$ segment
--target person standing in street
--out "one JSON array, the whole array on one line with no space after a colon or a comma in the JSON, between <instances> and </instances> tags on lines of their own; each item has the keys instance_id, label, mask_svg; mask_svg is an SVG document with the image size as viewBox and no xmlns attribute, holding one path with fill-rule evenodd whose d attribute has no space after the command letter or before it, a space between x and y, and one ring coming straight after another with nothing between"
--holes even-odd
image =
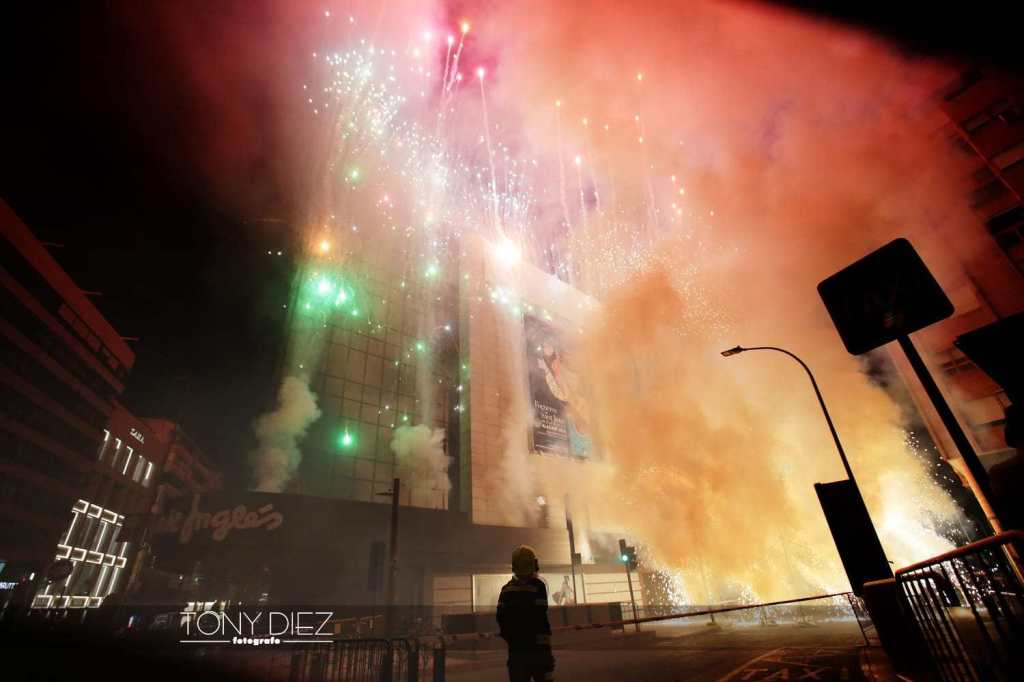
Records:
<instances>
[{"instance_id":1,"label":"person standing in street","mask_svg":"<svg viewBox=\"0 0 1024 682\"><path fill-rule=\"evenodd\" d=\"M513 578L502 587L498 602L497 619L501 636L509 646L508 666L510 682L546 682L554 679L555 662L551 647L551 630L547 615L548 598L546 585L538 577L539 563L533 549L525 545L517 548L512 555Z\"/></svg>"}]
</instances>

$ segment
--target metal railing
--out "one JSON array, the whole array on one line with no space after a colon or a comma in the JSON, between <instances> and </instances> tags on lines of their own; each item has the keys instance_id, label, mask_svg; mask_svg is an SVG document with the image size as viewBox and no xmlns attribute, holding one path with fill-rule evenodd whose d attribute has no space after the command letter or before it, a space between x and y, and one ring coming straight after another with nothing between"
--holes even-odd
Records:
<instances>
[{"instance_id":1,"label":"metal railing","mask_svg":"<svg viewBox=\"0 0 1024 682\"><path fill-rule=\"evenodd\" d=\"M384 615L378 614L367 616L360 616L331 620L326 624L337 637L354 638L371 638L384 631Z\"/></svg>"},{"instance_id":2,"label":"metal railing","mask_svg":"<svg viewBox=\"0 0 1024 682\"><path fill-rule=\"evenodd\" d=\"M292 650L288 682L425 682L433 677L436 659L440 661L441 680L443 680L444 652L436 653L437 648L431 644L425 644L416 639L357 639L337 640L305 649Z\"/></svg>"},{"instance_id":3,"label":"metal railing","mask_svg":"<svg viewBox=\"0 0 1024 682\"><path fill-rule=\"evenodd\" d=\"M1024 545L1024 531L1007 531L895 571L895 579L904 600L903 607L916 625L932 662L934 676L941 680L980 682L1020 679L1024 657L1024 590L1017 562Z\"/></svg>"},{"instance_id":4,"label":"metal railing","mask_svg":"<svg viewBox=\"0 0 1024 682\"><path fill-rule=\"evenodd\" d=\"M832 617L841 612L846 613L851 611L860 624L860 610L850 599L852 595L848 591L761 603L725 605L693 608L681 611L679 607L666 608L660 607L650 609L655 612L651 615L643 615L635 619L629 618L604 622L552 627L552 633L602 629L620 629L628 625L670 621L705 616L725 617L749 622L781 608L793 613L799 613L801 609L800 605L813 601L832 600L836 602L825 607L827 613ZM462 634L447 634L438 638L448 643L497 638L501 635L497 632L477 632ZM738 615L742 613L753 614L745 617ZM835 603L841 604L838 608Z\"/></svg>"},{"instance_id":5,"label":"metal railing","mask_svg":"<svg viewBox=\"0 0 1024 682\"><path fill-rule=\"evenodd\" d=\"M444 682L446 656L461 643L499 638L498 632L478 632L464 634L390 638L347 638L341 637L306 645L294 645L286 648L244 649L205 646L195 652L206 660L203 667L257 682ZM846 592L764 603L738 603L685 607L648 607L638 618L551 627L554 633L623 629L638 624L690 621L707 617L728 626L759 625L765 626L822 623L842 617L848 620L852 611L863 631L857 606ZM632 613L631 609L614 609L619 613Z\"/></svg>"},{"instance_id":6,"label":"metal railing","mask_svg":"<svg viewBox=\"0 0 1024 682\"><path fill-rule=\"evenodd\" d=\"M823 622L853 616L863 630L871 625L870 620L858 598L851 593L838 593L826 595L767 603L745 603L738 600L707 605L675 606L638 606L639 623L704 618L711 624L750 625L803 624L814 622ZM622 602L622 613L629 613L629 602Z\"/></svg>"}]
</instances>

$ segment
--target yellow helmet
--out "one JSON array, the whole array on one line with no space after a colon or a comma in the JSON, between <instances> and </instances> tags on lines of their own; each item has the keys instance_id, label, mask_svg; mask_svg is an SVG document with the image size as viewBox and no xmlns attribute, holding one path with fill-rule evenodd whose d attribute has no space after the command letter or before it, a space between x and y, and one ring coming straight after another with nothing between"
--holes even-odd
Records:
<instances>
[{"instance_id":1,"label":"yellow helmet","mask_svg":"<svg viewBox=\"0 0 1024 682\"><path fill-rule=\"evenodd\" d=\"M537 559L535 551L530 546L522 545L513 551L512 558L512 565L513 571L517 577L525 577L533 574L539 572L539 563Z\"/></svg>"}]
</instances>

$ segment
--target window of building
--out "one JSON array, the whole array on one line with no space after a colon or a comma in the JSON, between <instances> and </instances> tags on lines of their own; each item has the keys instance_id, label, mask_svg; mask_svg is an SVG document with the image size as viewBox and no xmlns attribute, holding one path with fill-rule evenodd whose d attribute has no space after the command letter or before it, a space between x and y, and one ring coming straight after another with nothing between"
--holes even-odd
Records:
<instances>
[{"instance_id":1,"label":"window of building","mask_svg":"<svg viewBox=\"0 0 1024 682\"><path fill-rule=\"evenodd\" d=\"M975 366L959 349L951 348L946 351L936 354L936 359L938 359L941 367L945 374L951 376L957 374L971 371L975 369Z\"/></svg>"},{"instance_id":2,"label":"window of building","mask_svg":"<svg viewBox=\"0 0 1024 682\"><path fill-rule=\"evenodd\" d=\"M115 445L113 454L111 458L111 467L114 468L117 464L120 457L121 449L123 443L121 439L114 437Z\"/></svg>"},{"instance_id":3,"label":"window of building","mask_svg":"<svg viewBox=\"0 0 1024 682\"><path fill-rule=\"evenodd\" d=\"M108 429L103 429L104 436L98 448L98 461L102 461L104 456L106 452L110 441L111 435Z\"/></svg>"},{"instance_id":4,"label":"window of building","mask_svg":"<svg viewBox=\"0 0 1024 682\"><path fill-rule=\"evenodd\" d=\"M134 450L131 446L126 446L127 451L127 455L124 461L122 469L122 475L127 476L128 469L132 461Z\"/></svg>"},{"instance_id":5,"label":"window of building","mask_svg":"<svg viewBox=\"0 0 1024 682\"><path fill-rule=\"evenodd\" d=\"M1024 159L1024 141L1023 141L1000 153L992 158L992 163L1001 169L1006 169Z\"/></svg>"},{"instance_id":6,"label":"window of building","mask_svg":"<svg viewBox=\"0 0 1024 682\"><path fill-rule=\"evenodd\" d=\"M137 460L132 477L133 482L140 482L144 471L148 462L145 457L140 455Z\"/></svg>"},{"instance_id":7,"label":"window of building","mask_svg":"<svg viewBox=\"0 0 1024 682\"><path fill-rule=\"evenodd\" d=\"M1024 273L1024 206L1019 205L993 217L986 223L995 240L1020 272Z\"/></svg>"}]
</instances>

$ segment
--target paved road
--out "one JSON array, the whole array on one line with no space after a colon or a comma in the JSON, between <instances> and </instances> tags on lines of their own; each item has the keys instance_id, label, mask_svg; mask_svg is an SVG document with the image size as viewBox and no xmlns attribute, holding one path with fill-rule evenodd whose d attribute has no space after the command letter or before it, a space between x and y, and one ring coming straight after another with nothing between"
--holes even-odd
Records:
<instances>
[{"instance_id":1,"label":"paved road","mask_svg":"<svg viewBox=\"0 0 1024 682\"><path fill-rule=\"evenodd\" d=\"M855 621L824 623L812 626L785 625L764 627L757 625L710 628L702 626L663 626L656 628L656 636L618 636L569 645L556 643L556 679L561 681L580 680L591 682L639 680L643 682L756 682L767 680L838 682L862 680L858 658L863 639ZM449 659L447 679L451 682L496 682L507 679L503 652L482 652L474 658L452 652Z\"/></svg>"}]
</instances>

